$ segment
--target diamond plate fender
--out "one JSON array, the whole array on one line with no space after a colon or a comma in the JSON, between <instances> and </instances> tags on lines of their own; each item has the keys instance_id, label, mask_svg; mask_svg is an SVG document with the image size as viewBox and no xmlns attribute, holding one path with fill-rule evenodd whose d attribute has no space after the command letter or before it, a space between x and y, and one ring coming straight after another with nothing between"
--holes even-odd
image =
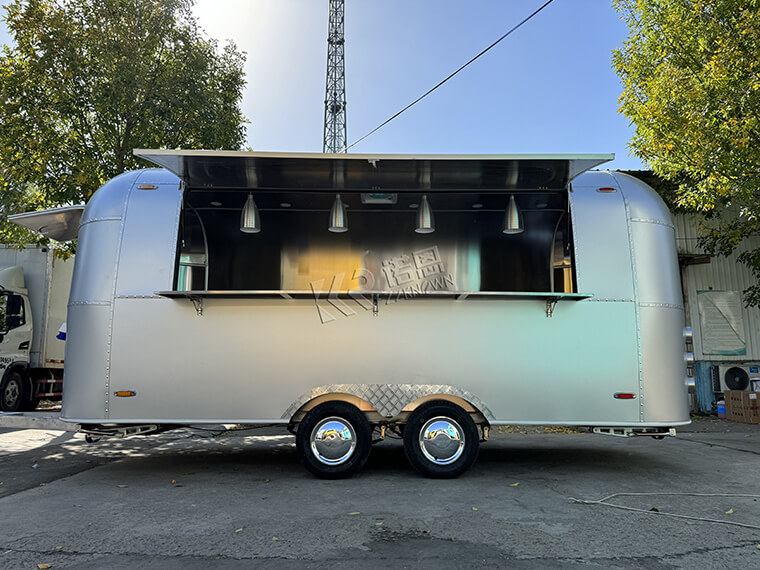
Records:
<instances>
[{"instance_id":1,"label":"diamond plate fender","mask_svg":"<svg viewBox=\"0 0 760 570\"><path fill-rule=\"evenodd\" d=\"M490 410L480 398L465 390L450 385L400 384L335 384L316 387L310 392L302 395L292 404L282 416L285 420L291 418L302 406L318 396L334 393L341 393L348 394L361 398L369 403L382 415L386 417L395 417L408 404L420 398L431 395L442 394L457 396L468 402L480 411L487 420L494 421L494 417Z\"/></svg>"}]
</instances>

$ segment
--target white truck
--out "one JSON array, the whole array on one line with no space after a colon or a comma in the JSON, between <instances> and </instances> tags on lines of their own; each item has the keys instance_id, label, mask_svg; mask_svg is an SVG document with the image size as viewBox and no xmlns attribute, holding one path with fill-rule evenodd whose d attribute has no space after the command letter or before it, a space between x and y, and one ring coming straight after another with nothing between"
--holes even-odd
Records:
<instances>
[{"instance_id":1,"label":"white truck","mask_svg":"<svg viewBox=\"0 0 760 570\"><path fill-rule=\"evenodd\" d=\"M64 361L64 342L57 338L60 328L66 320L67 305L75 260L56 259L53 250L47 247L30 246L20 249L5 245L0 247L0 375L0 411L7 412L27 411L35 409L41 399L61 399Z\"/></svg>"}]
</instances>

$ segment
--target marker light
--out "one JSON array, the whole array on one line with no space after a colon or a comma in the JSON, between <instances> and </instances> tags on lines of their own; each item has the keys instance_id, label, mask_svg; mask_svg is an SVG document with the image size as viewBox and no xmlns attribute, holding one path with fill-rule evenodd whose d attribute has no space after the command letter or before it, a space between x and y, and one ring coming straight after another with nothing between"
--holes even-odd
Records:
<instances>
[{"instance_id":1,"label":"marker light","mask_svg":"<svg viewBox=\"0 0 760 570\"><path fill-rule=\"evenodd\" d=\"M615 399L624 399L626 400L631 399L635 399L636 395L632 393L615 393L614 396Z\"/></svg>"},{"instance_id":2,"label":"marker light","mask_svg":"<svg viewBox=\"0 0 760 570\"><path fill-rule=\"evenodd\" d=\"M117 391L113 394L117 397L132 397L136 395L136 391Z\"/></svg>"}]
</instances>

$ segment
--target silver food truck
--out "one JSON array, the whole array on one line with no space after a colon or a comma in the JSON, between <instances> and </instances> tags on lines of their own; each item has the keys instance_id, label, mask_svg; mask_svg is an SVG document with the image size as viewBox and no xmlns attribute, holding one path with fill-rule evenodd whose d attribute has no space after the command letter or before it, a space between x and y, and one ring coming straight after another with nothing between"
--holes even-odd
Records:
<instances>
[{"instance_id":1,"label":"silver food truck","mask_svg":"<svg viewBox=\"0 0 760 570\"><path fill-rule=\"evenodd\" d=\"M282 154L254 152L138 150L134 153L162 167L125 173L108 182L91 198L82 216L68 315L63 418L93 437L153 432L189 424L283 425L295 433L297 454L312 473L329 479L357 473L368 457L373 440L390 430L402 436L407 457L417 470L429 477L455 477L471 467L492 425L521 424L585 426L599 433L660 437L689 422L683 304L671 215L659 196L644 183L621 173L589 170L611 159L613 155L524 155L450 156Z\"/></svg>"}]
</instances>

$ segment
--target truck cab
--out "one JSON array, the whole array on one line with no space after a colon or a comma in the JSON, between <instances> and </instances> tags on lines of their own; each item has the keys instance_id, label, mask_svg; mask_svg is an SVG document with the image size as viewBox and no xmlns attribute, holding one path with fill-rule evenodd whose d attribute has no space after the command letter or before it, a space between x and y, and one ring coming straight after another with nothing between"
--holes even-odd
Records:
<instances>
[{"instance_id":1,"label":"truck cab","mask_svg":"<svg viewBox=\"0 0 760 570\"><path fill-rule=\"evenodd\" d=\"M16 411L26 408L23 401L29 399L28 381L25 372L28 365L33 326L26 289L23 286L23 268L15 266L0 270L0 370L3 374L0 384L0 408L4 411Z\"/></svg>"}]
</instances>

